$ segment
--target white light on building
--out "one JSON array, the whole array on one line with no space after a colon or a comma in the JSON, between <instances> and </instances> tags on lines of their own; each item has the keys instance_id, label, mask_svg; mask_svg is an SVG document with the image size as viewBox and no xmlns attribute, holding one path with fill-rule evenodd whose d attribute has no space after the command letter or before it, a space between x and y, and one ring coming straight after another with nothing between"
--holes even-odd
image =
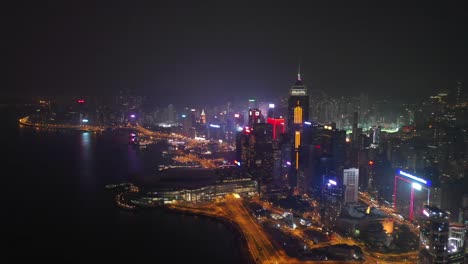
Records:
<instances>
[{"instance_id":1,"label":"white light on building","mask_svg":"<svg viewBox=\"0 0 468 264\"><path fill-rule=\"evenodd\" d=\"M356 203L358 200L359 173L359 169L355 168L351 168L349 169L344 169L343 172L343 183L345 186L344 203Z\"/></svg>"}]
</instances>

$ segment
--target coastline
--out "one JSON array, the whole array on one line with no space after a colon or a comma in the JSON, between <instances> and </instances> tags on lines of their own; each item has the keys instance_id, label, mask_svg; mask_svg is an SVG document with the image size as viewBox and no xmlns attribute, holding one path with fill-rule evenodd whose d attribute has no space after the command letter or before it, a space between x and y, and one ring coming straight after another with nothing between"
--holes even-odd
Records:
<instances>
[{"instance_id":1,"label":"coastline","mask_svg":"<svg viewBox=\"0 0 468 264\"><path fill-rule=\"evenodd\" d=\"M139 207L133 206L119 202L119 195L114 195L113 199L116 204L116 207L121 210L136 212L140 210L162 210L172 214L188 215L193 216L206 218L224 225L228 230L232 231L235 237L235 243L239 248L242 259L242 263L249 264L253 264L257 263L251 253L248 246L247 239L242 229L238 223L226 217L213 214L207 211L201 211L196 212L183 208L164 205L160 205L152 207ZM16 120L19 124L24 126L43 129L72 130L79 131L100 132L105 131L105 127L101 127L88 125L84 126L75 125L47 124L35 123L29 122L28 117L27 116ZM144 134L159 135L155 132L146 129L142 129Z\"/></svg>"},{"instance_id":2,"label":"coastline","mask_svg":"<svg viewBox=\"0 0 468 264\"><path fill-rule=\"evenodd\" d=\"M187 209L177 208L165 206L162 206L157 208L159 208L170 213L177 214L197 216L208 218L214 221L218 221L224 225L230 230L234 232L236 236L236 238L240 244L240 248L243 256L246 256L244 264L254 264L256 263L248 248L247 240L238 223L235 222L225 217L221 216L213 215L207 212L198 212L196 213Z\"/></svg>"},{"instance_id":3,"label":"coastline","mask_svg":"<svg viewBox=\"0 0 468 264\"><path fill-rule=\"evenodd\" d=\"M99 126L83 125L84 126L78 125L73 125L55 124L51 124L33 123L29 122L28 118L30 118L27 116L22 118L18 119L19 124L24 126L41 128L50 129L71 129L79 131L100 132L104 131L106 129L104 128Z\"/></svg>"}]
</instances>

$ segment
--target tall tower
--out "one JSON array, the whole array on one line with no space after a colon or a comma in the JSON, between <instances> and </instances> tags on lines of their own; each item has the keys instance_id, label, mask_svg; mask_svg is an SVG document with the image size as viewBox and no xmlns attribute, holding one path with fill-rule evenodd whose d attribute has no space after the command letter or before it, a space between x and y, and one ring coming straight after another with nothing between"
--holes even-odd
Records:
<instances>
[{"instance_id":1,"label":"tall tower","mask_svg":"<svg viewBox=\"0 0 468 264\"><path fill-rule=\"evenodd\" d=\"M299 147L301 144L301 136L303 129L304 121L309 121L309 98L307 90L305 86L302 81L301 77L300 66L299 66L296 83L291 87L290 92L288 103L288 125L287 129L291 139L291 160L290 183L292 188L295 189L297 186L297 175L299 167Z\"/></svg>"},{"instance_id":2,"label":"tall tower","mask_svg":"<svg viewBox=\"0 0 468 264\"><path fill-rule=\"evenodd\" d=\"M202 111L200 115L200 122L201 124L205 124L206 122L206 116L203 108Z\"/></svg>"},{"instance_id":3,"label":"tall tower","mask_svg":"<svg viewBox=\"0 0 468 264\"><path fill-rule=\"evenodd\" d=\"M293 86L292 86L290 90L290 94L288 102L288 131L292 132L298 125L302 126L304 121L309 121L309 98L306 86L303 83L301 78L300 67L297 75L297 79Z\"/></svg>"}]
</instances>

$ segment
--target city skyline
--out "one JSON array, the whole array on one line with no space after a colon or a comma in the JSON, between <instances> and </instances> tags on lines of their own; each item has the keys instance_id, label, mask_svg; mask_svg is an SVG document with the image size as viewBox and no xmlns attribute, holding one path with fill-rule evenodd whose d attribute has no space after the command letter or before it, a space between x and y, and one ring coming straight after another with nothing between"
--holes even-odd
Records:
<instances>
[{"instance_id":1,"label":"city skyline","mask_svg":"<svg viewBox=\"0 0 468 264\"><path fill-rule=\"evenodd\" d=\"M220 2L116 1L15 1L4 4L2 17L4 82L0 103L3 119L2 136L8 174L4 178L5 237L8 247L6 259L57 262L104 260L111 262L148 261L218 263L230 264L340 262L381 263L468 263L468 223L468 77L468 16L460 1L433 4L356 2L293 2L283 5L252 3L246 6Z\"/></svg>"},{"instance_id":2,"label":"city skyline","mask_svg":"<svg viewBox=\"0 0 468 264\"><path fill-rule=\"evenodd\" d=\"M455 88L457 81L466 81L467 61L466 19L457 5L406 7L388 6L380 8L342 6L338 7L312 6L240 8L211 5L199 6L165 6L159 3L138 6L115 2L110 5L99 3L91 5L56 2L45 7L38 4L24 5L11 2L3 22L9 52L4 63L12 73L7 76L6 95L99 95L114 94L121 90L130 89L137 94L146 95L168 103L184 101L209 103L222 99L227 101L242 97L260 98L285 96L294 82L299 63L305 86L312 91L325 91L332 96L347 96L367 93L376 97L401 97L421 99L438 91Z\"/></svg>"}]
</instances>

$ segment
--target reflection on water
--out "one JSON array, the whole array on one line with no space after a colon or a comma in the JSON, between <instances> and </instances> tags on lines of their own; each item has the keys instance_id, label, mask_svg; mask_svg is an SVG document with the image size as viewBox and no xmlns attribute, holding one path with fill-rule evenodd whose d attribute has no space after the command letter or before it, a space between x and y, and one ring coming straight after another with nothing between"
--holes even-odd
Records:
<instances>
[{"instance_id":1,"label":"reflection on water","mask_svg":"<svg viewBox=\"0 0 468 264\"><path fill-rule=\"evenodd\" d=\"M37 129L28 127L20 127L14 119L1 130L6 135L0 138L8 154L8 165L15 169L15 174L10 177L4 177L4 186L8 186L3 192L7 198L3 206L5 226L11 227L2 232L2 237L9 242L10 248L4 257L22 262L23 258L32 256L49 260L53 263L66 263L78 260L103 259L110 263L123 263L153 260L158 263L170 257L172 263L200 262L207 263L244 263L236 236L226 227L203 217L195 218L187 215L171 214L161 211L125 212L116 207L113 201L113 193L103 186L110 184L131 181L129 175L136 173L136 177L150 177L162 149L156 147L150 150L128 147L126 135ZM184 254L172 255L173 251L180 251ZM13 252L25 252L25 254L13 254Z\"/></svg>"},{"instance_id":2,"label":"reflection on water","mask_svg":"<svg viewBox=\"0 0 468 264\"><path fill-rule=\"evenodd\" d=\"M92 143L91 140L90 132L85 132L81 134L80 149L80 161L83 169L89 173L92 168L93 158L93 154L91 146Z\"/></svg>"},{"instance_id":3,"label":"reflection on water","mask_svg":"<svg viewBox=\"0 0 468 264\"><path fill-rule=\"evenodd\" d=\"M93 145L95 138L94 134L90 132L84 132L80 135L79 154L78 167L80 182L81 185L89 190L90 187L94 189L97 187L95 178L96 176L94 163L95 163L93 150L94 151Z\"/></svg>"}]
</instances>

